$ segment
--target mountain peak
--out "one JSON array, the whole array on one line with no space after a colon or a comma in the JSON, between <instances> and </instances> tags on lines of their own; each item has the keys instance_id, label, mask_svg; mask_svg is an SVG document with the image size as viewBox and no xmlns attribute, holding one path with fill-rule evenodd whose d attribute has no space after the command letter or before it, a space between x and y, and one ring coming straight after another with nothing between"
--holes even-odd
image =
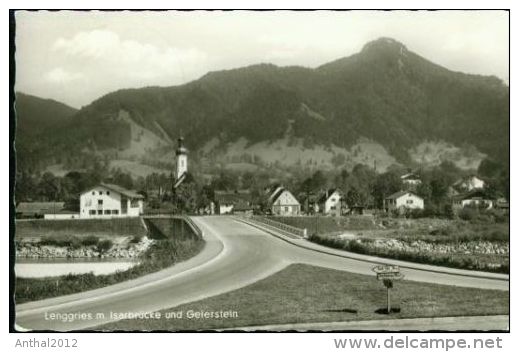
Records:
<instances>
[{"instance_id":1,"label":"mountain peak","mask_svg":"<svg viewBox=\"0 0 519 352\"><path fill-rule=\"evenodd\" d=\"M392 51L401 53L407 51L406 46L400 42L392 38L386 37L382 37L375 40L371 41L364 45L362 52L379 51Z\"/></svg>"}]
</instances>

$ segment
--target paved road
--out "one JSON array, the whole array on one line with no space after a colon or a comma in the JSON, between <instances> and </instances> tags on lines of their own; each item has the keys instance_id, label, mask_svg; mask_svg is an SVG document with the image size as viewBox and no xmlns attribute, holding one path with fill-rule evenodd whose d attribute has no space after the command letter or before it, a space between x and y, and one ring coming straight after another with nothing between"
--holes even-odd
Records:
<instances>
[{"instance_id":1,"label":"paved road","mask_svg":"<svg viewBox=\"0 0 519 352\"><path fill-rule=\"evenodd\" d=\"M203 251L194 258L163 271L134 280L104 288L78 294L18 305L16 323L22 329L43 329L64 331L90 328L117 320L111 313L149 312L173 307L237 289L269 276L293 263L303 263L353 272L374 275L371 271L373 264L356 259L346 258L322 253L293 245L259 229L235 220L231 217L200 217L192 219L202 230L207 243ZM464 286L508 290L508 281L486 279L420 271L421 270L405 270L406 279ZM65 319L67 315L76 315L73 320Z\"/></svg>"}]
</instances>

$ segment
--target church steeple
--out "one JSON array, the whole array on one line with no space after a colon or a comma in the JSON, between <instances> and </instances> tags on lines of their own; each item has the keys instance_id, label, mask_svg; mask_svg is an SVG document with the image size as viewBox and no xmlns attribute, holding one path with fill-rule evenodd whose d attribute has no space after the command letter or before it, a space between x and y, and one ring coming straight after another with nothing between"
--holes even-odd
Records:
<instances>
[{"instance_id":1,"label":"church steeple","mask_svg":"<svg viewBox=\"0 0 519 352\"><path fill-rule=\"evenodd\" d=\"M187 172L187 149L184 147L183 142L184 141L183 137L179 137L178 140L178 146L176 152L176 179L179 180L182 176L183 174Z\"/></svg>"}]
</instances>

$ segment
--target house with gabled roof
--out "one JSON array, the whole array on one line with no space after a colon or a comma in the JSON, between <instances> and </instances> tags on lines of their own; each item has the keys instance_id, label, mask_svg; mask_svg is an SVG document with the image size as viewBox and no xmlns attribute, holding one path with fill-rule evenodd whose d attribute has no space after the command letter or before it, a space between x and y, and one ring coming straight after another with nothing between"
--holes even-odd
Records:
<instances>
[{"instance_id":1,"label":"house with gabled roof","mask_svg":"<svg viewBox=\"0 0 519 352\"><path fill-rule=\"evenodd\" d=\"M451 198L452 200L452 206L454 210L458 210L463 208L467 206L471 206L480 208L485 209L489 209L493 207L494 201L487 196L486 192L483 189L475 188L467 192L455 195Z\"/></svg>"},{"instance_id":2,"label":"house with gabled roof","mask_svg":"<svg viewBox=\"0 0 519 352\"><path fill-rule=\"evenodd\" d=\"M483 189L485 186L485 182L481 179L475 175L469 175L469 176L462 178L458 179L452 186L454 189L460 193L468 192L477 189Z\"/></svg>"},{"instance_id":3,"label":"house with gabled roof","mask_svg":"<svg viewBox=\"0 0 519 352\"><path fill-rule=\"evenodd\" d=\"M280 185L276 185L270 189L268 196L268 205L273 215L287 216L300 215L301 211L301 206L299 202L296 198L291 192Z\"/></svg>"},{"instance_id":4,"label":"house with gabled roof","mask_svg":"<svg viewBox=\"0 0 519 352\"><path fill-rule=\"evenodd\" d=\"M422 183L420 176L415 173L411 172L410 172L400 176L402 183L406 188L410 189L414 189Z\"/></svg>"},{"instance_id":5,"label":"house with gabled roof","mask_svg":"<svg viewBox=\"0 0 519 352\"><path fill-rule=\"evenodd\" d=\"M225 214L232 214L237 211L239 212L249 210L254 210L251 201L251 196L250 192L246 190L224 191L218 191L218 190L214 192L214 196L215 208L216 214L224 215Z\"/></svg>"},{"instance_id":6,"label":"house with gabled roof","mask_svg":"<svg viewBox=\"0 0 519 352\"><path fill-rule=\"evenodd\" d=\"M413 192L408 190L404 190L392 194L384 199L384 208L387 212L396 210L401 211L408 209L424 209L424 199Z\"/></svg>"},{"instance_id":7,"label":"house with gabled roof","mask_svg":"<svg viewBox=\"0 0 519 352\"><path fill-rule=\"evenodd\" d=\"M144 208L143 203L144 197L140 194L136 192L114 184L101 183L84 191L80 194L80 218L101 218L124 217L133 217L143 215Z\"/></svg>"},{"instance_id":8,"label":"house with gabled roof","mask_svg":"<svg viewBox=\"0 0 519 352\"><path fill-rule=\"evenodd\" d=\"M340 216L341 214L341 203L342 193L339 189L335 188L331 188L322 193L317 202L319 211L320 212L325 215Z\"/></svg>"}]
</instances>

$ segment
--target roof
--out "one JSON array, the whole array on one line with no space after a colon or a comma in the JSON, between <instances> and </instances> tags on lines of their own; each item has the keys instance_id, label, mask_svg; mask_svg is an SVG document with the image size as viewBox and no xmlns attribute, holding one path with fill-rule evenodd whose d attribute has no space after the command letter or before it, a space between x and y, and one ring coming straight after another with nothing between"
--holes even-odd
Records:
<instances>
[{"instance_id":1,"label":"roof","mask_svg":"<svg viewBox=\"0 0 519 352\"><path fill-rule=\"evenodd\" d=\"M269 203L274 203L285 191L291 194L294 199L296 200L297 204L299 204L299 202L295 196L288 190L283 187L278 187L269 197Z\"/></svg>"},{"instance_id":2,"label":"roof","mask_svg":"<svg viewBox=\"0 0 519 352\"><path fill-rule=\"evenodd\" d=\"M473 190L463 193L456 195L451 198L454 200L461 200L477 198L485 199L489 199L485 191L481 189L473 189Z\"/></svg>"},{"instance_id":3,"label":"roof","mask_svg":"<svg viewBox=\"0 0 519 352\"><path fill-rule=\"evenodd\" d=\"M322 193L318 200L318 203L323 203L329 199L336 191L338 191L340 190L336 188L333 188L329 189L325 192Z\"/></svg>"},{"instance_id":4,"label":"roof","mask_svg":"<svg viewBox=\"0 0 519 352\"><path fill-rule=\"evenodd\" d=\"M413 192L403 190L405 191L401 191L394 193L391 195L385 198L386 199L397 199L407 194L411 194L417 197L422 199L423 198L417 195Z\"/></svg>"},{"instance_id":5,"label":"roof","mask_svg":"<svg viewBox=\"0 0 519 352\"><path fill-rule=\"evenodd\" d=\"M253 210L254 208L254 207L245 203L238 203L233 207L233 211L242 211Z\"/></svg>"},{"instance_id":6,"label":"roof","mask_svg":"<svg viewBox=\"0 0 519 352\"><path fill-rule=\"evenodd\" d=\"M19 213L44 214L47 213L54 213L63 210L65 202L20 202L16 208L16 212Z\"/></svg>"},{"instance_id":7,"label":"roof","mask_svg":"<svg viewBox=\"0 0 519 352\"><path fill-rule=\"evenodd\" d=\"M420 177L414 173L409 173L402 175L400 178L403 180L420 180Z\"/></svg>"},{"instance_id":8,"label":"roof","mask_svg":"<svg viewBox=\"0 0 519 352\"><path fill-rule=\"evenodd\" d=\"M285 191L284 187L282 187L280 186L273 190L269 197L269 202L275 202L280 195Z\"/></svg>"},{"instance_id":9,"label":"roof","mask_svg":"<svg viewBox=\"0 0 519 352\"><path fill-rule=\"evenodd\" d=\"M250 192L242 191L229 192L225 191L215 191L215 201L219 203L228 204L232 204L245 203L250 202L251 199Z\"/></svg>"},{"instance_id":10,"label":"roof","mask_svg":"<svg viewBox=\"0 0 519 352\"><path fill-rule=\"evenodd\" d=\"M104 187L108 189L126 196L129 198L136 198L143 199L144 197L143 195L139 194L136 192L114 184L102 183L101 183L96 186L88 189L82 192L82 194L83 194L98 186Z\"/></svg>"},{"instance_id":11,"label":"roof","mask_svg":"<svg viewBox=\"0 0 519 352\"><path fill-rule=\"evenodd\" d=\"M187 176L187 172L185 172L177 179L179 180L176 180L173 186L174 189L178 188L186 178Z\"/></svg>"}]
</instances>

